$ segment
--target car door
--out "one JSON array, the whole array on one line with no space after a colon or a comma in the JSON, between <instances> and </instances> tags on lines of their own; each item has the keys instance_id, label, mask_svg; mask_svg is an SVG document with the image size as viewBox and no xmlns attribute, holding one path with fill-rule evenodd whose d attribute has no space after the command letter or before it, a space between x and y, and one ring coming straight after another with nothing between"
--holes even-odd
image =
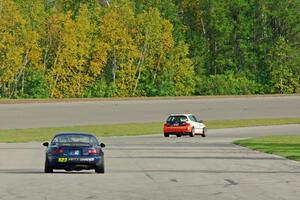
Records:
<instances>
[{"instance_id":1,"label":"car door","mask_svg":"<svg viewBox=\"0 0 300 200\"><path fill-rule=\"evenodd\" d=\"M202 127L201 123L198 122L197 118L193 115L189 115L189 118L192 122L192 124L195 129L195 133L199 134L202 133L203 125Z\"/></svg>"},{"instance_id":2,"label":"car door","mask_svg":"<svg viewBox=\"0 0 300 200\"><path fill-rule=\"evenodd\" d=\"M204 133L203 132L204 127L205 129L205 125L204 125L202 120L198 120L198 123L200 134Z\"/></svg>"}]
</instances>

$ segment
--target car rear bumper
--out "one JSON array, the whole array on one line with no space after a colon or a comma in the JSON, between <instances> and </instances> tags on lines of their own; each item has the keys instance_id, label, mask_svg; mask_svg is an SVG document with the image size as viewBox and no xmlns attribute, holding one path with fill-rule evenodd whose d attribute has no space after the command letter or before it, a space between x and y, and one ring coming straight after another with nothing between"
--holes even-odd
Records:
<instances>
[{"instance_id":1,"label":"car rear bumper","mask_svg":"<svg viewBox=\"0 0 300 200\"><path fill-rule=\"evenodd\" d=\"M58 156L49 156L48 159L50 166L54 169L76 170L89 169L93 169L97 166L101 165L103 161L104 161L102 156L92 157L76 157Z\"/></svg>"},{"instance_id":2,"label":"car rear bumper","mask_svg":"<svg viewBox=\"0 0 300 200\"><path fill-rule=\"evenodd\" d=\"M170 133L168 134L175 133L188 133L192 131L192 127L190 126L172 126L166 127L165 125L164 129L164 133Z\"/></svg>"}]
</instances>

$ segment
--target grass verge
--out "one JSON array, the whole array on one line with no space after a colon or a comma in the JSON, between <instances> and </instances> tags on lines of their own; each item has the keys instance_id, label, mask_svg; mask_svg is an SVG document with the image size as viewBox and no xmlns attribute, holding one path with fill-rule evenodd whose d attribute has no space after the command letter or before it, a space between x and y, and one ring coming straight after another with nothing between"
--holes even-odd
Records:
<instances>
[{"instance_id":1,"label":"grass verge","mask_svg":"<svg viewBox=\"0 0 300 200\"><path fill-rule=\"evenodd\" d=\"M70 131L77 132L89 132L93 133L98 136L102 137L109 136L130 136L143 135L158 134L162 132L163 122L153 122L151 123L135 123L125 124L103 125L98 125L78 126L70 127L48 128L38 128L22 129L4 130L0 130L0 142L18 142L41 141L45 141L51 139L55 133L60 132L66 132ZM286 118L282 119L260 119L226 120L222 120L206 121L205 123L209 129L234 128L239 127L262 126L278 125L287 124L300 124L300 118Z\"/></svg>"},{"instance_id":2,"label":"grass verge","mask_svg":"<svg viewBox=\"0 0 300 200\"><path fill-rule=\"evenodd\" d=\"M250 139L235 141L234 143L245 147L263 152L273 154L279 155L285 157L289 159L300 161L300 136L286 135L284 136L274 136L260 137L252 139Z\"/></svg>"}]
</instances>

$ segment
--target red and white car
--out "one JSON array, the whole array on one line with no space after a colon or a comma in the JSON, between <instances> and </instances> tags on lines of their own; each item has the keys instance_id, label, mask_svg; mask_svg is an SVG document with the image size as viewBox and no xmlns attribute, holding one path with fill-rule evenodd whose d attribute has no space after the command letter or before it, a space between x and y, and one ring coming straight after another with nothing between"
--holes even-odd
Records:
<instances>
[{"instance_id":1,"label":"red and white car","mask_svg":"<svg viewBox=\"0 0 300 200\"><path fill-rule=\"evenodd\" d=\"M164 135L165 137L169 137L171 135L177 135L175 136L180 137L183 135L190 135L188 136L193 137L196 135L201 135L202 137L206 137L207 133L207 129L205 124L204 124L202 120L198 120L194 115L190 114L170 114L165 123L163 129Z\"/></svg>"}]
</instances>

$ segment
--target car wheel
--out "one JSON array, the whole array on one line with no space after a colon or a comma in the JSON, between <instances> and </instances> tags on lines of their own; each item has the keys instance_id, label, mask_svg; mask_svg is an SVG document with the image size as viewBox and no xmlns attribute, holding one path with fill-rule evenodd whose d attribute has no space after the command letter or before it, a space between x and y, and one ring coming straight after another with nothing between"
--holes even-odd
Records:
<instances>
[{"instance_id":1,"label":"car wheel","mask_svg":"<svg viewBox=\"0 0 300 200\"><path fill-rule=\"evenodd\" d=\"M164 137L169 137L169 133L164 133Z\"/></svg>"},{"instance_id":2,"label":"car wheel","mask_svg":"<svg viewBox=\"0 0 300 200\"><path fill-rule=\"evenodd\" d=\"M53 168L51 167L49 162L47 158L46 157L44 168L44 172L47 173L53 173Z\"/></svg>"},{"instance_id":3,"label":"car wheel","mask_svg":"<svg viewBox=\"0 0 300 200\"><path fill-rule=\"evenodd\" d=\"M181 134L178 134L175 136L180 137L181 137Z\"/></svg>"},{"instance_id":4,"label":"car wheel","mask_svg":"<svg viewBox=\"0 0 300 200\"><path fill-rule=\"evenodd\" d=\"M203 131L201 135L202 137L206 137L207 133L207 128L205 127L204 126Z\"/></svg>"},{"instance_id":5,"label":"car wheel","mask_svg":"<svg viewBox=\"0 0 300 200\"><path fill-rule=\"evenodd\" d=\"M104 164L104 159L100 165L96 165L95 170L96 173L102 173L102 175L105 171Z\"/></svg>"},{"instance_id":6,"label":"car wheel","mask_svg":"<svg viewBox=\"0 0 300 200\"><path fill-rule=\"evenodd\" d=\"M192 130L190 134L190 137L194 137L195 135L195 129L196 128L192 127Z\"/></svg>"}]
</instances>

